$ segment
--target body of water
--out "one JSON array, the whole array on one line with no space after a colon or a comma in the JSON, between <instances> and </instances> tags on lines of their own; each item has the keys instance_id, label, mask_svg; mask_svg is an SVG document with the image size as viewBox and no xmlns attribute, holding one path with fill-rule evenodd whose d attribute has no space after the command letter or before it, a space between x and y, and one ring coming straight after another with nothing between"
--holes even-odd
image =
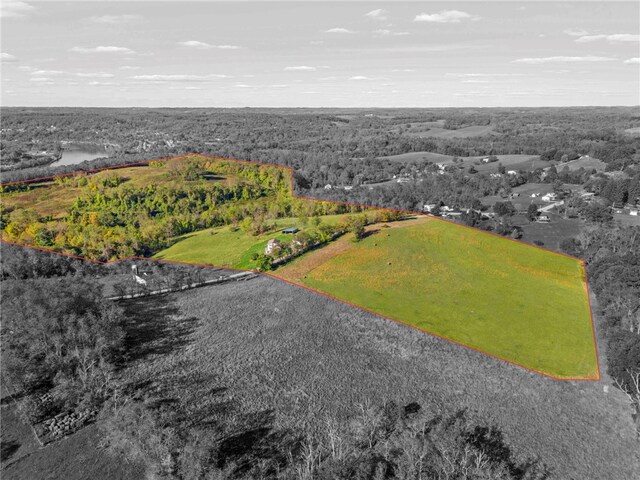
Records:
<instances>
[{"instance_id":1,"label":"body of water","mask_svg":"<svg viewBox=\"0 0 640 480\"><path fill-rule=\"evenodd\" d=\"M51 166L57 166L78 164L84 161L91 160L107 156L107 154L104 150L92 149L93 150L78 148L72 148L63 150L61 159L51 164Z\"/></svg>"}]
</instances>

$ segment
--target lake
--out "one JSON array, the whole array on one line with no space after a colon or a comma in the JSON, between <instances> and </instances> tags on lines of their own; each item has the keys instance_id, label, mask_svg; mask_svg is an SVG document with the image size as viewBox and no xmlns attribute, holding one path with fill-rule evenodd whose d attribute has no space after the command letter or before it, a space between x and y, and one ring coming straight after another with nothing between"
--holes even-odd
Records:
<instances>
[{"instance_id":1,"label":"lake","mask_svg":"<svg viewBox=\"0 0 640 480\"><path fill-rule=\"evenodd\" d=\"M78 164L84 161L91 160L98 158L104 157L108 155L103 149L96 148L92 149L88 148L77 148L73 148L65 149L63 150L61 159L51 164L51 166L73 165Z\"/></svg>"}]
</instances>

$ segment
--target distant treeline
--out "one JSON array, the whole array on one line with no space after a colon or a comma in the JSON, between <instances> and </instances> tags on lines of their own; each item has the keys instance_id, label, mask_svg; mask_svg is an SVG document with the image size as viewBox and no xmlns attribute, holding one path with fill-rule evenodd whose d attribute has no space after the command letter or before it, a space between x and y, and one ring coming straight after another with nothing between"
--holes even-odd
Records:
<instances>
[{"instance_id":1,"label":"distant treeline","mask_svg":"<svg viewBox=\"0 0 640 480\"><path fill-rule=\"evenodd\" d=\"M623 130L637 126L640 121L634 108L504 109L424 109L377 110L372 112L317 110L227 110L205 109L3 109L3 128L0 154L5 155L18 149L29 150L70 140L110 144L117 153L105 160L84 163L83 169L188 153L203 153L278 164L293 167L299 176L301 188L321 187L325 184L352 185L356 179L363 182L382 181L405 168L402 164L375 159L380 156L426 151L461 157L498 154L548 154L559 150L574 154L587 154L611 164L614 170L639 162L640 138L626 135ZM430 122L444 119L444 127L452 129L473 125L493 125L490 136L456 138L439 138L408 134L406 125ZM77 170L78 166L40 167L4 173L2 181L7 182Z\"/></svg>"}]
</instances>

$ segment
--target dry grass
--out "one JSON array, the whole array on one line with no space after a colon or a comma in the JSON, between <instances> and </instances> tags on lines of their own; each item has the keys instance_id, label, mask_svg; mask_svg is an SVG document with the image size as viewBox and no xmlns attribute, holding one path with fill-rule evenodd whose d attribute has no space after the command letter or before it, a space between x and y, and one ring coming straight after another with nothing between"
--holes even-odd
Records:
<instances>
[{"instance_id":1,"label":"dry grass","mask_svg":"<svg viewBox=\"0 0 640 480\"><path fill-rule=\"evenodd\" d=\"M131 362L121 373L122 381L146 394L172 399L191 422L216 426L231 417L239 423L294 430L303 424L318 428L328 416L337 417L342 424L354 413L359 402L392 399L404 404L416 401L432 412L453 412L464 407L476 421L498 424L515 451L524 457L538 454L554 470L554 478L571 480L636 478L640 471L634 428L624 396L614 388L604 393L600 382L572 382L552 380L389 321L281 281L260 277L244 283L227 284L127 303L134 340L130 343Z\"/></svg>"}]
</instances>

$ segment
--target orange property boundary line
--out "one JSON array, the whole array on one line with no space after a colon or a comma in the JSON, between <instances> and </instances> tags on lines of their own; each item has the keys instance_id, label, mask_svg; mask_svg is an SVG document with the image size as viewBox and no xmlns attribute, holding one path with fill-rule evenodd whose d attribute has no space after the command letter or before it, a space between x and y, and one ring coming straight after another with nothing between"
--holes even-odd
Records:
<instances>
[{"instance_id":1,"label":"orange property boundary line","mask_svg":"<svg viewBox=\"0 0 640 480\"><path fill-rule=\"evenodd\" d=\"M186 154L176 156L87 170L6 183L0 183L0 188L11 185L37 183L82 174L88 174L108 170L114 170L137 166L147 166L150 162L159 161L168 161L192 157L197 157L279 168L289 170L292 197L297 199L333 203L357 207L391 211L407 214L425 216L433 219L476 231L520 244L579 261L583 269L585 281L585 288L589 309L594 350L598 375L594 378L576 377L559 377L520 364L462 343L371 310L296 282L290 281L272 274L253 270L256 273L303 288L314 293L356 308L419 331L450 342L505 362L556 380L591 381L599 381L601 377L592 307L590 300L586 266L582 259L566 254L535 245L531 245L508 237L504 237L493 232L489 232L424 213L362 204L321 199L296 195L294 187L294 168L275 164L258 162L239 159L201 154ZM147 257L132 256L104 262L53 250L9 241L0 238L0 242L28 248L104 265L134 259L215 268L237 271L252 271L238 268L151 258Z\"/></svg>"}]
</instances>

